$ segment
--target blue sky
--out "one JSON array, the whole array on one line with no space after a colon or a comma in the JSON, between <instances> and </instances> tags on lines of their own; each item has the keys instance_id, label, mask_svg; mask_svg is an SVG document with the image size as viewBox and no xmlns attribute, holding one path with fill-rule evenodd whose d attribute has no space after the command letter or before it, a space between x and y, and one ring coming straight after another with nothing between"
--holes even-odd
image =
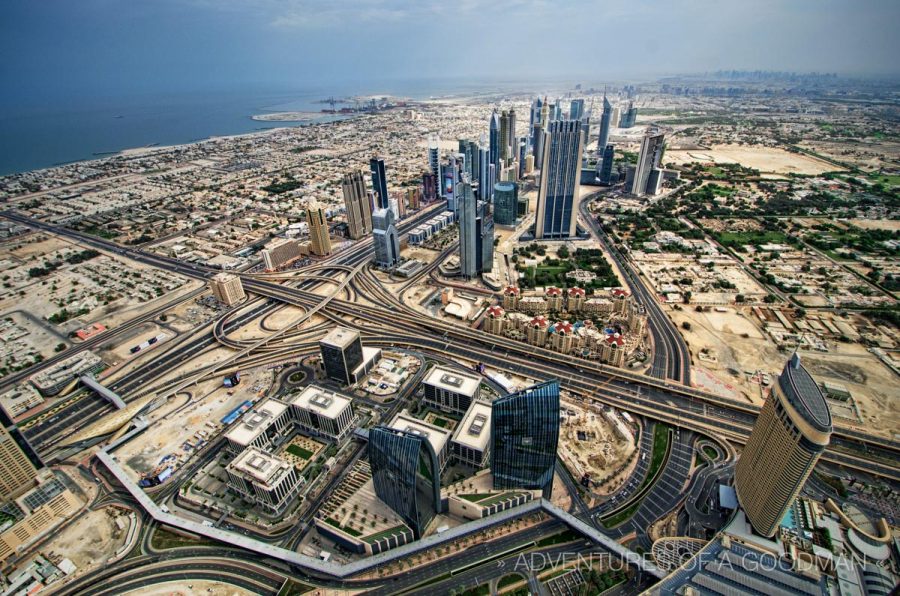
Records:
<instances>
[{"instance_id":1,"label":"blue sky","mask_svg":"<svg viewBox=\"0 0 900 596\"><path fill-rule=\"evenodd\" d=\"M251 84L303 88L315 83L370 82L424 78L523 80L568 79L588 82L730 68L836 72L860 74L897 74L896 56L900 55L900 0L416 0L4 0L0 6L0 73L5 91L15 95L69 94L84 97L166 90L227 89Z\"/></svg>"}]
</instances>

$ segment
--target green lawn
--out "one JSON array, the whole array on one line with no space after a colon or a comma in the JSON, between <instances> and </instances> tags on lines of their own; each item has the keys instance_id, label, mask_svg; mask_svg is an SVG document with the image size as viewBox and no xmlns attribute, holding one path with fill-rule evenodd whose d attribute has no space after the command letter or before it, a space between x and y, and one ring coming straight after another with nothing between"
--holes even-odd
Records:
<instances>
[{"instance_id":1,"label":"green lawn","mask_svg":"<svg viewBox=\"0 0 900 596\"><path fill-rule=\"evenodd\" d=\"M310 451L295 444L290 444L285 450L290 454L303 459L308 460L313 456L313 452Z\"/></svg>"},{"instance_id":2,"label":"green lawn","mask_svg":"<svg viewBox=\"0 0 900 596\"><path fill-rule=\"evenodd\" d=\"M582 535L576 531L571 529L567 529L563 531L544 538L536 542L536 547L545 547L574 541L582 538Z\"/></svg>"},{"instance_id":3,"label":"green lawn","mask_svg":"<svg viewBox=\"0 0 900 596\"><path fill-rule=\"evenodd\" d=\"M481 500L491 496L492 493L475 493L471 494L464 494L458 495L462 498L468 501L473 502L477 502Z\"/></svg>"},{"instance_id":4,"label":"green lawn","mask_svg":"<svg viewBox=\"0 0 900 596\"><path fill-rule=\"evenodd\" d=\"M716 234L717 240L724 245L767 244L786 244L787 238L784 233L775 231L749 231L747 232L722 232Z\"/></svg>"},{"instance_id":5,"label":"green lawn","mask_svg":"<svg viewBox=\"0 0 900 596\"><path fill-rule=\"evenodd\" d=\"M363 539L365 542L372 543L380 539L393 535L398 534L402 534L406 528L402 525L398 525L374 534L366 536Z\"/></svg>"},{"instance_id":6,"label":"green lawn","mask_svg":"<svg viewBox=\"0 0 900 596\"><path fill-rule=\"evenodd\" d=\"M161 527L155 530L151 538L151 545L154 549L161 550L183 547L210 546L218 544L212 540L202 539L196 539L181 535Z\"/></svg>"},{"instance_id":7,"label":"green lawn","mask_svg":"<svg viewBox=\"0 0 900 596\"><path fill-rule=\"evenodd\" d=\"M714 460L718 457L717 451L712 447L708 445L703 445L703 452L709 459Z\"/></svg>"},{"instance_id":8,"label":"green lawn","mask_svg":"<svg viewBox=\"0 0 900 596\"><path fill-rule=\"evenodd\" d=\"M445 428L449 425L449 421L443 418L439 417L436 417L432 419L432 424L441 428Z\"/></svg>"},{"instance_id":9,"label":"green lawn","mask_svg":"<svg viewBox=\"0 0 900 596\"><path fill-rule=\"evenodd\" d=\"M521 575L516 573L512 573L502 577L498 583L498 590L525 580Z\"/></svg>"}]
</instances>

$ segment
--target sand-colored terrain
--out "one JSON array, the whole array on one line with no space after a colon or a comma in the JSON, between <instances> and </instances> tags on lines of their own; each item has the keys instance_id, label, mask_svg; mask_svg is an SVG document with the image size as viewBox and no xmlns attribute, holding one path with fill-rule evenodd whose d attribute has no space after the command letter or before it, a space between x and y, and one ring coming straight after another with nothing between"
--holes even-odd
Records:
<instances>
[{"instance_id":1,"label":"sand-colored terrain","mask_svg":"<svg viewBox=\"0 0 900 596\"><path fill-rule=\"evenodd\" d=\"M94 511L87 510L79 517L64 529L60 531L42 548L42 553L55 554L69 558L81 572L87 567L94 565L102 565L124 545L127 536L128 526L121 530L116 525L115 518L125 514L117 508L108 507Z\"/></svg>"},{"instance_id":2,"label":"sand-colored terrain","mask_svg":"<svg viewBox=\"0 0 900 596\"><path fill-rule=\"evenodd\" d=\"M852 219L847 222L859 228L869 230L874 229L881 230L900 231L900 220L880 219Z\"/></svg>"},{"instance_id":3,"label":"sand-colored terrain","mask_svg":"<svg viewBox=\"0 0 900 596\"><path fill-rule=\"evenodd\" d=\"M694 162L709 163L737 163L745 167L756 169L763 173L817 175L825 172L840 170L840 168L828 162L807 155L792 153L779 148L759 146L725 145L715 145L708 149L700 150L672 150L665 153L665 162L680 165Z\"/></svg>"},{"instance_id":4,"label":"sand-colored terrain","mask_svg":"<svg viewBox=\"0 0 900 596\"><path fill-rule=\"evenodd\" d=\"M142 586L141 588L123 593L134 596L189 596L201 594L212 596L253 596L254 592L229 584L217 581L201 580L185 580L161 583L149 586Z\"/></svg>"}]
</instances>

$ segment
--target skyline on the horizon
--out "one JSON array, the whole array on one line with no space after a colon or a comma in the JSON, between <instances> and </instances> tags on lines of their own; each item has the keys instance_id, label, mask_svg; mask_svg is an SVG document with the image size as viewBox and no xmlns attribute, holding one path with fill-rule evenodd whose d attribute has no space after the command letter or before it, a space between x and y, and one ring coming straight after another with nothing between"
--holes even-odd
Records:
<instances>
[{"instance_id":1,"label":"skyline on the horizon","mask_svg":"<svg viewBox=\"0 0 900 596\"><path fill-rule=\"evenodd\" d=\"M854 75L896 75L900 42L893 29L900 20L900 3L883 1L805 0L723 4L707 1L660 2L656 0L598 2L576 0L561 7L541 0L467 0L452 5L431 0L413 3L396 0L260 0L161 0L152 4L105 0L27 2L14 0L3 7L0 46L8 58L1 66L8 102L54 94L77 97L105 97L152 92L226 89L249 85L276 88L307 88L338 83L368 86L410 79L584 80L625 79L732 69L836 73Z\"/></svg>"}]
</instances>

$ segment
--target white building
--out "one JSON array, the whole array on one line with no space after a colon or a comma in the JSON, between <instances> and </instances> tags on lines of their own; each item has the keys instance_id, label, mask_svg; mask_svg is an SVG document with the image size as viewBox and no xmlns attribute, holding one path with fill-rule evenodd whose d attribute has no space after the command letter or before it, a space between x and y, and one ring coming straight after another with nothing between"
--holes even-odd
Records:
<instances>
[{"instance_id":1,"label":"white building","mask_svg":"<svg viewBox=\"0 0 900 596\"><path fill-rule=\"evenodd\" d=\"M480 377L463 373L454 369L444 368L440 366L434 366L429 372L423 381L424 389L424 401L431 406L450 412L462 413L466 411L472 402L480 396Z\"/></svg>"},{"instance_id":2,"label":"white building","mask_svg":"<svg viewBox=\"0 0 900 596\"><path fill-rule=\"evenodd\" d=\"M452 437L451 444L451 452L458 462L478 468L482 468L488 465L488 459L490 451L490 434L492 407L489 402L478 400L472 403L457 427Z\"/></svg>"},{"instance_id":3,"label":"white building","mask_svg":"<svg viewBox=\"0 0 900 596\"><path fill-rule=\"evenodd\" d=\"M290 405L292 413L294 419L302 429L312 434L321 435L337 441L341 440L352 431L354 419L351 398L322 388L315 385L309 385L299 393L290 396L284 400Z\"/></svg>"},{"instance_id":4,"label":"white building","mask_svg":"<svg viewBox=\"0 0 900 596\"><path fill-rule=\"evenodd\" d=\"M255 447L251 447L242 452L226 468L229 487L243 496L245 500L261 506L270 514L280 514L296 495L302 479L298 474L294 465L276 456L267 453Z\"/></svg>"},{"instance_id":5,"label":"white building","mask_svg":"<svg viewBox=\"0 0 900 596\"><path fill-rule=\"evenodd\" d=\"M447 430L415 418L409 414L405 409L395 416L388 426L393 429L404 431L422 436L428 439L437 456L441 472L444 470L449 460L451 433Z\"/></svg>"},{"instance_id":6,"label":"white building","mask_svg":"<svg viewBox=\"0 0 900 596\"><path fill-rule=\"evenodd\" d=\"M274 399L269 399L259 404L253 409L245 413L225 435L228 450L235 454L239 454L249 447L255 447L265 450L270 450L272 446L277 446L291 430L290 417L287 405Z\"/></svg>"}]
</instances>

